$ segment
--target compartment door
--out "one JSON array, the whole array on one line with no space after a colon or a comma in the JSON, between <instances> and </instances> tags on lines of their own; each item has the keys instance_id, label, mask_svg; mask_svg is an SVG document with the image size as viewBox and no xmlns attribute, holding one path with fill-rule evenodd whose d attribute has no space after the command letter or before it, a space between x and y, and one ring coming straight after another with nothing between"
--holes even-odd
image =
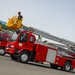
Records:
<instances>
[{"instance_id":1,"label":"compartment door","mask_svg":"<svg viewBox=\"0 0 75 75\"><path fill-rule=\"evenodd\" d=\"M55 61L57 51L56 50L48 49L46 60L47 62L54 63Z\"/></svg>"}]
</instances>

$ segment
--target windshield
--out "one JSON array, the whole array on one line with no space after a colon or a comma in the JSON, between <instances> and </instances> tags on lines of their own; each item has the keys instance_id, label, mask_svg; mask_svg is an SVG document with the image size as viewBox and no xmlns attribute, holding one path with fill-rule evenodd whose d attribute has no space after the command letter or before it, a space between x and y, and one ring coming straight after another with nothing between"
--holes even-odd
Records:
<instances>
[{"instance_id":1,"label":"windshield","mask_svg":"<svg viewBox=\"0 0 75 75\"><path fill-rule=\"evenodd\" d=\"M28 40L28 35L25 33L21 33L18 40L20 42L27 42Z\"/></svg>"},{"instance_id":2,"label":"windshield","mask_svg":"<svg viewBox=\"0 0 75 75\"><path fill-rule=\"evenodd\" d=\"M14 41L17 39L18 34L15 32L14 33L12 36L11 40Z\"/></svg>"}]
</instances>

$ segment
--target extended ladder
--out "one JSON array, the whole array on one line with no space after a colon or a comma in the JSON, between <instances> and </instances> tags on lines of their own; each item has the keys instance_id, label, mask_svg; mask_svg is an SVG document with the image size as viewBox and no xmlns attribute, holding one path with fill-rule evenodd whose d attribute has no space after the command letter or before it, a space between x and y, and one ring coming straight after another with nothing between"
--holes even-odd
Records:
<instances>
[{"instance_id":1,"label":"extended ladder","mask_svg":"<svg viewBox=\"0 0 75 75\"><path fill-rule=\"evenodd\" d=\"M70 48L72 50L72 49L75 50L75 43L74 42L68 41L69 40L63 39L63 38L60 38L53 35L52 35L44 31L38 29L33 27L28 27L28 30L37 35L39 35L45 38L55 41L55 42L58 42L62 44L64 44L63 46L67 47L67 48ZM59 46L59 45L58 46ZM62 46L62 45L61 46Z\"/></svg>"}]
</instances>

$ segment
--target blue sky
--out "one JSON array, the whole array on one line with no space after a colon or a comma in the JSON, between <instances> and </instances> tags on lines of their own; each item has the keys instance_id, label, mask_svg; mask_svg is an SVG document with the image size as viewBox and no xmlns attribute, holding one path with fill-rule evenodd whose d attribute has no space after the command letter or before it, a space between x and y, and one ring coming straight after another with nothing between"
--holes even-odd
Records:
<instances>
[{"instance_id":1,"label":"blue sky","mask_svg":"<svg viewBox=\"0 0 75 75\"><path fill-rule=\"evenodd\" d=\"M21 11L24 19L23 22L24 25L31 26L42 30L50 33L51 34L61 38L64 38L72 41L75 42L75 0L0 0L0 20L2 20L6 22L7 22L8 18L13 17L11 16L17 15L17 12L20 11Z\"/></svg>"}]
</instances>

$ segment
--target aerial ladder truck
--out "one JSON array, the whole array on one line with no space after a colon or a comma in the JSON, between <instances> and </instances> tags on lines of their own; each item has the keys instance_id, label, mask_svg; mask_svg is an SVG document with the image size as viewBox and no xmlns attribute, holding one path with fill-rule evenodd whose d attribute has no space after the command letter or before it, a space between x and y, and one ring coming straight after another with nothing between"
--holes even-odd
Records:
<instances>
[{"instance_id":1,"label":"aerial ladder truck","mask_svg":"<svg viewBox=\"0 0 75 75\"><path fill-rule=\"evenodd\" d=\"M60 67L64 70L69 71L75 68L75 43L61 38L59 38L48 33L32 27L27 27L22 24L22 21L23 19L20 13L19 11L18 15L19 14L18 18L17 16L15 16L9 19L7 23L2 21L0 21L2 24L2 30L3 28L2 32L11 36L12 37L14 33L15 32L20 31L21 28L26 31L23 31L19 32L19 33L16 39L11 42L8 42L6 46L7 46L5 51L6 53L10 53L11 59L16 60L17 60L23 63L27 63L29 61L47 62L51 64L49 65L53 68L57 68ZM48 43L47 41L42 42L41 37L48 38L46 39L52 40L59 43L61 44L52 43ZM38 41L37 39L36 41L36 35L40 36L39 37Z\"/></svg>"},{"instance_id":2,"label":"aerial ladder truck","mask_svg":"<svg viewBox=\"0 0 75 75\"><path fill-rule=\"evenodd\" d=\"M36 28L31 27L27 27L26 26L27 30L20 31L20 32L17 37L15 41L11 42L8 43L5 51L7 52L5 53L9 53L12 60L15 60L23 63L27 63L28 61L32 61L37 62L35 61L40 62L47 62L51 64L49 65L53 68L56 68L61 67L62 70L69 71L75 68L75 43L67 40L65 39L60 38L52 35L46 32L40 30ZM56 42L58 42L56 45L56 43L52 43L45 41L44 43L41 39L41 37L43 37L47 39L52 40ZM35 38L37 38L36 34L37 35L39 36L38 40ZM61 44L57 44L59 43L60 43Z\"/></svg>"}]
</instances>

